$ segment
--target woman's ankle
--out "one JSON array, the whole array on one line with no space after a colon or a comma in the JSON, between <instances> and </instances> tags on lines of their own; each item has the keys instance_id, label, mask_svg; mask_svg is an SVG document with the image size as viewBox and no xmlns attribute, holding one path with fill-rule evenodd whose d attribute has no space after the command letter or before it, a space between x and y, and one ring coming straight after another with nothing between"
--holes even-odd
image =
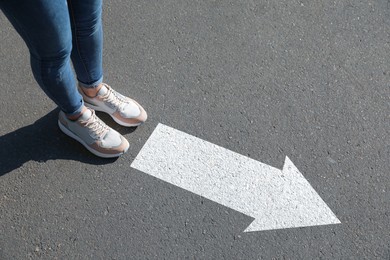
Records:
<instances>
[{"instance_id":1,"label":"woman's ankle","mask_svg":"<svg viewBox=\"0 0 390 260\"><path fill-rule=\"evenodd\" d=\"M103 84L101 83L96 87L92 88L88 88L84 87L81 86L81 88L85 95L86 95L91 98L96 97L96 96L99 91L103 86Z\"/></svg>"},{"instance_id":2,"label":"woman's ankle","mask_svg":"<svg viewBox=\"0 0 390 260\"><path fill-rule=\"evenodd\" d=\"M73 115L66 115L66 117L70 120L75 121L88 109L84 106L83 105L81 112L77 114Z\"/></svg>"}]
</instances>

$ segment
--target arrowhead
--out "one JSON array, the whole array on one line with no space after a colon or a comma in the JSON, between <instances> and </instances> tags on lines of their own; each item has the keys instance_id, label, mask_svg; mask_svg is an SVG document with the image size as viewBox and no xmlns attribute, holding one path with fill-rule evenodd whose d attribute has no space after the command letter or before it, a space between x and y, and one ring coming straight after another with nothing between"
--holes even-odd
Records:
<instances>
[{"instance_id":1,"label":"arrowhead","mask_svg":"<svg viewBox=\"0 0 390 260\"><path fill-rule=\"evenodd\" d=\"M287 156L286 158L281 177L283 180L281 184L274 191L279 194L278 199L268 206L267 210L258 211L253 222L246 228L244 232L290 228L321 225L336 224L342 223L339 220L330 209Z\"/></svg>"}]
</instances>

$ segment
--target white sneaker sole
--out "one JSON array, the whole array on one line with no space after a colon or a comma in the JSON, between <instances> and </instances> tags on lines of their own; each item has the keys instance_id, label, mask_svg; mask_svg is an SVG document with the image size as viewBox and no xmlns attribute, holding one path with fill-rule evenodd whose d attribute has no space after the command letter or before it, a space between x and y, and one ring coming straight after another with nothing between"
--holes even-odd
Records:
<instances>
[{"instance_id":1,"label":"white sneaker sole","mask_svg":"<svg viewBox=\"0 0 390 260\"><path fill-rule=\"evenodd\" d=\"M99 157L106 158L114 158L118 157L127 152L128 148L124 151L120 153L114 154L105 154L95 150L88 145L80 138L68 129L58 120L58 125L62 132L74 139L80 143L93 154Z\"/></svg>"},{"instance_id":2,"label":"white sneaker sole","mask_svg":"<svg viewBox=\"0 0 390 260\"><path fill-rule=\"evenodd\" d=\"M109 111L103 110L105 109L91 104L85 101L84 102L85 106L86 106L90 108L96 110L94 111L98 111L106 113L111 116L111 117L114 121L120 125L127 127L135 127L140 125L143 123L131 124L127 123L115 117Z\"/></svg>"}]
</instances>

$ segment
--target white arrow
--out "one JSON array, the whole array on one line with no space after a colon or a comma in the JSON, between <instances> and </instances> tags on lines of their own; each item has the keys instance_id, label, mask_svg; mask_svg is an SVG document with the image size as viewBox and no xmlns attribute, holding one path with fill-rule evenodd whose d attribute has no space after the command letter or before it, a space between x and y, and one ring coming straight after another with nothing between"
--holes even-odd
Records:
<instances>
[{"instance_id":1,"label":"white arrow","mask_svg":"<svg viewBox=\"0 0 390 260\"><path fill-rule=\"evenodd\" d=\"M247 215L256 218L244 232L320 225L335 224L341 223L338 219L290 160L287 156L282 170L278 169L249 158L159 123L154 131L131 165L134 168L167 182L216 202Z\"/></svg>"}]
</instances>

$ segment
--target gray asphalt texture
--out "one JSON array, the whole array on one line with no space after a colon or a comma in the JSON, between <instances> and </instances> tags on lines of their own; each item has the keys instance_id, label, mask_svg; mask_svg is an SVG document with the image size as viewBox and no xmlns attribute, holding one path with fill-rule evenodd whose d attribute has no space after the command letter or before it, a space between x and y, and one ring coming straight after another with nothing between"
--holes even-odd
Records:
<instances>
[{"instance_id":1,"label":"gray asphalt texture","mask_svg":"<svg viewBox=\"0 0 390 260\"><path fill-rule=\"evenodd\" d=\"M36 84L30 71L28 53L24 44L4 16L0 14L0 91L0 259L390 259L390 66L390 13L388 1L356 0L320 1L316 0L246 1L236 0L132 1L119 0L104 2L105 45L104 50L105 81L122 93L133 97L143 105L149 114L149 122L137 128L120 128L107 116L100 114L101 118L123 134L132 143L129 152L118 159L100 159L91 154L75 141L64 135L57 127L57 108ZM275 167L282 168L285 156L290 158L343 224L247 233L242 233L252 218L130 168L132 162L158 123L162 123Z\"/></svg>"}]
</instances>

